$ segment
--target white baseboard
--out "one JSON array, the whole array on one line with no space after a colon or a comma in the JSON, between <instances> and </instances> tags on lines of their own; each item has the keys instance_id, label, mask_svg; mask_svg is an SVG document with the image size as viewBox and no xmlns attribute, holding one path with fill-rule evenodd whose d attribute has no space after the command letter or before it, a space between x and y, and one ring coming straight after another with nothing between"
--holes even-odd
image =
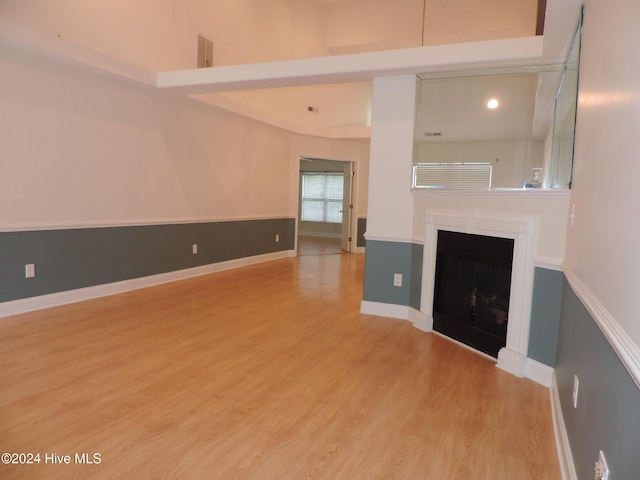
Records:
<instances>
[{"instance_id":1,"label":"white baseboard","mask_svg":"<svg viewBox=\"0 0 640 480\"><path fill-rule=\"evenodd\" d=\"M553 368L539 362L530 358L527 358L526 363L526 377L539 384L549 388L552 386L552 379L554 372Z\"/></svg>"},{"instance_id":2,"label":"white baseboard","mask_svg":"<svg viewBox=\"0 0 640 480\"><path fill-rule=\"evenodd\" d=\"M360 313L391 318L406 320L410 321L415 327L425 332L430 332L433 328L433 322L430 316L420 311L408 306L367 301L363 300L361 303Z\"/></svg>"},{"instance_id":3,"label":"white baseboard","mask_svg":"<svg viewBox=\"0 0 640 480\"><path fill-rule=\"evenodd\" d=\"M429 332L433 331L433 317L413 308L409 308L409 319L415 327L425 332Z\"/></svg>"},{"instance_id":4,"label":"white baseboard","mask_svg":"<svg viewBox=\"0 0 640 480\"><path fill-rule=\"evenodd\" d=\"M555 440L562 478L564 480L578 480L573 459L566 429L563 417L555 373L552 372L550 391L552 416Z\"/></svg>"},{"instance_id":5,"label":"white baseboard","mask_svg":"<svg viewBox=\"0 0 640 480\"><path fill-rule=\"evenodd\" d=\"M365 314L386 317L407 320L409 320L409 308L411 307L401 305L391 304L362 300L361 303L360 313Z\"/></svg>"},{"instance_id":6,"label":"white baseboard","mask_svg":"<svg viewBox=\"0 0 640 480\"><path fill-rule=\"evenodd\" d=\"M548 388L550 387L552 382L553 368L527 357L523 354L510 350L506 348L502 348L498 354L498 358L497 367L518 377L523 377L531 380Z\"/></svg>"},{"instance_id":7,"label":"white baseboard","mask_svg":"<svg viewBox=\"0 0 640 480\"><path fill-rule=\"evenodd\" d=\"M126 292L138 289L232 269L259 263L295 256L295 251L281 251L195 267L171 272L78 289L35 297L0 303L0 318L18 314L92 299Z\"/></svg>"},{"instance_id":8,"label":"white baseboard","mask_svg":"<svg viewBox=\"0 0 640 480\"><path fill-rule=\"evenodd\" d=\"M497 367L518 377L525 377L526 373L527 357L524 355L516 352L505 347L498 352L498 356Z\"/></svg>"}]
</instances>

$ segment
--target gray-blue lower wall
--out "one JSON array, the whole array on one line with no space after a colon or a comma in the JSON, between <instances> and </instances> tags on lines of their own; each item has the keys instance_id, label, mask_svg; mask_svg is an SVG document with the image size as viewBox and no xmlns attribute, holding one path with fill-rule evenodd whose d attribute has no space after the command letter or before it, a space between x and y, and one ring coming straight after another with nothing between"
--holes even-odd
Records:
<instances>
[{"instance_id":1,"label":"gray-blue lower wall","mask_svg":"<svg viewBox=\"0 0 640 480\"><path fill-rule=\"evenodd\" d=\"M578 479L593 478L593 469L600 450L604 452L613 479L640 480L640 390L614 350L576 294L565 279L563 291L557 355L556 375L561 406ZM579 377L579 391L577 408L573 408L572 397L574 374Z\"/></svg>"},{"instance_id":2,"label":"gray-blue lower wall","mask_svg":"<svg viewBox=\"0 0 640 480\"><path fill-rule=\"evenodd\" d=\"M0 232L0 302L21 299L137 278L252 256L294 249L295 218L275 218L251 220L171 224L6 232ZM35 264L36 277L25 278L25 264ZM192 244L198 245L197 255L192 253ZM276 235L281 238L276 242Z\"/></svg>"},{"instance_id":3,"label":"gray-blue lower wall","mask_svg":"<svg viewBox=\"0 0 640 480\"><path fill-rule=\"evenodd\" d=\"M534 286L532 296L532 304L528 351L527 356L550 367L556 366L556 358L564 277L560 271L536 267L534 274Z\"/></svg>"},{"instance_id":4,"label":"gray-blue lower wall","mask_svg":"<svg viewBox=\"0 0 640 480\"><path fill-rule=\"evenodd\" d=\"M420 302L423 246L408 242L395 242L371 240L366 241L366 251L363 300L367 301L406 306L419 310ZM402 274L403 278L402 286L397 287L393 285L394 274Z\"/></svg>"}]
</instances>

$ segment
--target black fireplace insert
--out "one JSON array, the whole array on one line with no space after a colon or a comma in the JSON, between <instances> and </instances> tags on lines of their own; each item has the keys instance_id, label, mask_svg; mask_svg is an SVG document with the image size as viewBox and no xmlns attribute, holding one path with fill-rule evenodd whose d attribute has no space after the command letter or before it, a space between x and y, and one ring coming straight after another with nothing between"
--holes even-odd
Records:
<instances>
[{"instance_id":1,"label":"black fireplace insert","mask_svg":"<svg viewBox=\"0 0 640 480\"><path fill-rule=\"evenodd\" d=\"M492 356L497 358L499 350L506 345L514 240L510 239L446 231L440 230L438 234L436 264L434 303L434 330L444 334Z\"/></svg>"}]
</instances>

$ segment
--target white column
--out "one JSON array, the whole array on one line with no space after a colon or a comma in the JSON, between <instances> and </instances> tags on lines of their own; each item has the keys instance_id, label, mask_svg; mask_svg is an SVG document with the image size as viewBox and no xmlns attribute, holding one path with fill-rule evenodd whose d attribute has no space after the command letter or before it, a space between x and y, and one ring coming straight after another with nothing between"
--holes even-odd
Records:
<instances>
[{"instance_id":1,"label":"white column","mask_svg":"<svg viewBox=\"0 0 640 480\"><path fill-rule=\"evenodd\" d=\"M367 239L410 241L412 236L413 198L411 191L411 177L414 131L414 118L416 87L416 78L413 74L408 76L382 77L374 79L371 136L367 232Z\"/></svg>"}]
</instances>

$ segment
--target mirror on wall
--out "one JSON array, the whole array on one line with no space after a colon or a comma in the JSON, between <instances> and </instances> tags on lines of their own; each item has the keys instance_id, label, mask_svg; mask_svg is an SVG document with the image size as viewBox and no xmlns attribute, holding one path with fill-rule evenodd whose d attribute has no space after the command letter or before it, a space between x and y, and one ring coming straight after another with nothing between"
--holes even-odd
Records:
<instances>
[{"instance_id":1,"label":"mirror on wall","mask_svg":"<svg viewBox=\"0 0 640 480\"><path fill-rule=\"evenodd\" d=\"M578 30L574 38L567 62L563 67L562 76L559 83L554 102L554 122L552 147L551 153L547 167L549 188L571 188L576 115L577 111L578 72L580 51L580 30Z\"/></svg>"},{"instance_id":2,"label":"mirror on wall","mask_svg":"<svg viewBox=\"0 0 640 480\"><path fill-rule=\"evenodd\" d=\"M568 190L571 186L571 180L577 96L579 51L579 27L566 62L561 64L424 75L418 76L413 174L413 189L491 190L508 189L529 190L533 189Z\"/></svg>"}]
</instances>

